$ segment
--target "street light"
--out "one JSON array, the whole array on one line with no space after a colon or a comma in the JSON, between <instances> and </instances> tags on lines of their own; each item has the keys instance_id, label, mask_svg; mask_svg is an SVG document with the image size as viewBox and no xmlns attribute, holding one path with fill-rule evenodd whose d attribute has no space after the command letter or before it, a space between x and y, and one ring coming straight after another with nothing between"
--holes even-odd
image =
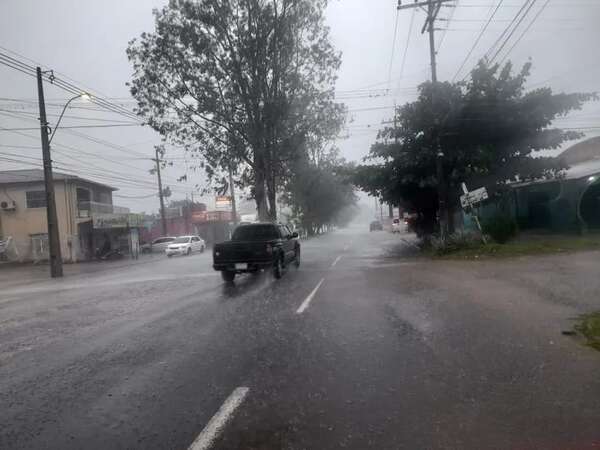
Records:
<instances>
[{"instance_id":1,"label":"street light","mask_svg":"<svg viewBox=\"0 0 600 450\"><path fill-rule=\"evenodd\" d=\"M91 100L92 96L89 93L85 92L75 96L68 100L66 104L65 104L57 122L51 135L49 141L50 144L58 128L64 114L67 108L71 102L79 98L83 100L87 101Z\"/></svg>"}]
</instances>

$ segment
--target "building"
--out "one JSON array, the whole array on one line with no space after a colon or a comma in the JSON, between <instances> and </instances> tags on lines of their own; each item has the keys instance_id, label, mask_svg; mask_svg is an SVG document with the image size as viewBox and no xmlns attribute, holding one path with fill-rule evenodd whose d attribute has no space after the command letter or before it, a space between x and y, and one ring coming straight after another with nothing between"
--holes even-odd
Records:
<instances>
[{"instance_id":1,"label":"building","mask_svg":"<svg viewBox=\"0 0 600 450\"><path fill-rule=\"evenodd\" d=\"M72 175L55 172L53 176L62 259L66 262L75 262L94 258L96 248L102 247L107 240L112 247L136 254L138 247L137 233L138 219L136 215L129 214L129 209L113 206L112 194L116 188ZM46 203L43 169L0 171L0 239L10 239L9 258L20 261L36 261L48 258L48 245Z\"/></svg>"},{"instance_id":2,"label":"building","mask_svg":"<svg viewBox=\"0 0 600 450\"><path fill-rule=\"evenodd\" d=\"M585 232L589 230L600 230L600 137L594 137L569 147L557 157L569 167L559 177L512 184L510 192L503 202L504 212L512 215L523 230L546 230L558 232ZM487 201L480 210L480 215L484 222L496 212L497 204ZM471 226L467 217L465 217L466 227Z\"/></svg>"}]
</instances>

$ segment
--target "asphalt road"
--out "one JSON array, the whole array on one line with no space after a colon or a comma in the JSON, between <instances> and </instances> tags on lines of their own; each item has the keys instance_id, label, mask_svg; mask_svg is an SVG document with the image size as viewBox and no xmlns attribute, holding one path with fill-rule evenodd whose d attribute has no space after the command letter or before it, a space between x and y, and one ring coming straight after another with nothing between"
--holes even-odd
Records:
<instances>
[{"instance_id":1,"label":"asphalt road","mask_svg":"<svg viewBox=\"0 0 600 450\"><path fill-rule=\"evenodd\" d=\"M600 307L599 252L501 261L471 262L432 261L411 257L411 245L388 233L368 233L360 229L339 231L304 243L301 269L292 268L277 282L268 275L239 277L234 286L226 286L210 266L211 254L166 259L41 282L13 283L0 294L0 449L185 449L189 448L236 449L600 449L600 354L561 334L576 314Z\"/></svg>"}]
</instances>

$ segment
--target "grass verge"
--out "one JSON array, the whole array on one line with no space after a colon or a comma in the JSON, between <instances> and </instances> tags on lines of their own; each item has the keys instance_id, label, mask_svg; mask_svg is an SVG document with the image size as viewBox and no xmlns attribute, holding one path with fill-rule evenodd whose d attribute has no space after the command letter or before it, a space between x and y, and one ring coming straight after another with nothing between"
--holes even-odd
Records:
<instances>
[{"instance_id":1,"label":"grass verge","mask_svg":"<svg viewBox=\"0 0 600 450\"><path fill-rule=\"evenodd\" d=\"M600 351L600 312L595 312L593 313L585 314L577 318L577 322L574 328L576 332L583 336L586 340L586 344L596 350Z\"/></svg>"},{"instance_id":2,"label":"grass verge","mask_svg":"<svg viewBox=\"0 0 600 450\"><path fill-rule=\"evenodd\" d=\"M441 259L469 259L492 258L515 257L529 255L547 254L600 249L600 234L594 234L585 236L570 236L558 237L554 236L530 238L526 237L503 244L490 243L464 248L442 255L436 255L432 253L431 256Z\"/></svg>"}]
</instances>

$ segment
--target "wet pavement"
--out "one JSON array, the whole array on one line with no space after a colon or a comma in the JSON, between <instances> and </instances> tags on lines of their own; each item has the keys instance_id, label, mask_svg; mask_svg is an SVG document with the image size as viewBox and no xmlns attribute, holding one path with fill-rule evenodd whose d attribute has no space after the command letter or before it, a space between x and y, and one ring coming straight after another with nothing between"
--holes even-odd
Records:
<instances>
[{"instance_id":1,"label":"wet pavement","mask_svg":"<svg viewBox=\"0 0 600 450\"><path fill-rule=\"evenodd\" d=\"M186 449L195 441L196 448L235 449L600 449L600 354L561 334L576 314L600 308L599 252L493 261L432 261L414 257L410 237L350 229L304 242L301 269L292 268L277 282L269 274L240 276L232 287L224 284L211 267L210 253L149 262L69 275L61 280L12 283L0 293L0 448L111 449Z\"/></svg>"}]
</instances>

